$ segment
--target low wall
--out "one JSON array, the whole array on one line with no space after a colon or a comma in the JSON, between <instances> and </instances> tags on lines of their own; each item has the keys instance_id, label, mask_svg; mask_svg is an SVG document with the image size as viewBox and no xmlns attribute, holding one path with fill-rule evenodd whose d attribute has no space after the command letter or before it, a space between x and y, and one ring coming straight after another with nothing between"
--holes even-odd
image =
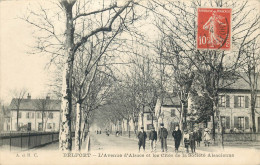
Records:
<instances>
[{"instance_id":1,"label":"low wall","mask_svg":"<svg viewBox=\"0 0 260 165\"><path fill-rule=\"evenodd\" d=\"M228 134L224 134L224 141L260 141L260 133L226 133Z\"/></svg>"}]
</instances>

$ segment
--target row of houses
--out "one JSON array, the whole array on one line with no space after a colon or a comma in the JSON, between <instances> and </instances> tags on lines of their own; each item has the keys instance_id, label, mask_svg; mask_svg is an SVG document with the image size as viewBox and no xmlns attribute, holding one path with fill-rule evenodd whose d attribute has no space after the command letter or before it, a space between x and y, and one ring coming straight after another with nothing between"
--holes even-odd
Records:
<instances>
[{"instance_id":1,"label":"row of houses","mask_svg":"<svg viewBox=\"0 0 260 165\"><path fill-rule=\"evenodd\" d=\"M220 90L219 95L219 102L218 106L220 111L221 121L226 133L233 132L252 132L253 122L250 101L250 88L248 84L242 79L238 79L233 83L226 87ZM122 131L130 131L140 130L140 127L143 126L145 131L149 131L153 125L157 131L160 123L164 123L164 125L168 130L172 131L176 125L179 125L180 118L181 102L178 96L174 95L169 97L164 98L159 108L155 108L155 113L147 110L139 114L138 121L142 120L141 118L143 114L143 122L138 122L138 126L134 125L134 122L131 121L127 127L126 120L118 121L117 125L112 124L113 126L109 128L113 131L119 130ZM260 133L260 96L257 96L256 100L255 115L256 132ZM212 118L206 123L191 123L190 127L194 127L201 128L207 127L211 129L213 128ZM193 100L192 95L188 101L188 106L187 108L190 112ZM153 120L151 119L153 115Z\"/></svg>"},{"instance_id":2,"label":"row of houses","mask_svg":"<svg viewBox=\"0 0 260 165\"><path fill-rule=\"evenodd\" d=\"M240 132L252 132L252 118L250 100L250 89L247 83L243 79L239 79L234 83L220 90L219 95L219 107L222 124L225 128L225 132L230 132L233 130L237 130ZM61 100L54 100L47 96L46 99L32 99L29 93L26 99L22 99L19 109L18 120L18 125L21 130L34 131L59 131ZM139 130L142 125L146 131L151 129L153 125L157 131L159 123L164 123L164 126L169 130L173 130L175 126L179 124L180 118L181 101L178 96L174 95L163 98L161 105L157 105L156 111L152 113L149 109L145 109L144 113L140 113L134 120L130 120L128 125L126 120L119 121L115 124L110 123L109 129L113 131L134 131ZM10 109L9 114L4 117L4 131L17 131L17 100L15 97L11 102L9 108ZM256 131L260 133L260 96L258 96L256 100L255 119L256 127ZM206 127L212 128L212 119L205 123L200 123L194 126L201 128ZM188 104L188 111L190 110L193 101L192 97L189 97ZM47 104L49 105L44 107L44 112L42 106L35 106L40 103L38 102Z\"/></svg>"}]
</instances>

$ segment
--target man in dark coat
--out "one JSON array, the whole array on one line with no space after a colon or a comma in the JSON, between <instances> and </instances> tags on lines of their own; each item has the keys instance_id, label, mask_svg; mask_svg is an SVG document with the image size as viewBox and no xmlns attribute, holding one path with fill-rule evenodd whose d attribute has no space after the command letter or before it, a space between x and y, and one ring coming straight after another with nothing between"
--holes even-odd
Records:
<instances>
[{"instance_id":1,"label":"man in dark coat","mask_svg":"<svg viewBox=\"0 0 260 165\"><path fill-rule=\"evenodd\" d=\"M144 127L141 127L141 131L139 131L138 136L137 136L139 140L138 144L139 148L139 153L140 151L141 146L143 146L143 150L145 151L145 143L147 136L145 130L144 132Z\"/></svg>"},{"instance_id":2,"label":"man in dark coat","mask_svg":"<svg viewBox=\"0 0 260 165\"><path fill-rule=\"evenodd\" d=\"M201 140L202 142L202 133L200 129L196 130L195 129L195 133L194 131L197 144L197 147L201 146L200 145Z\"/></svg>"},{"instance_id":3,"label":"man in dark coat","mask_svg":"<svg viewBox=\"0 0 260 165\"><path fill-rule=\"evenodd\" d=\"M165 149L166 153L167 151L167 140L168 132L166 128L164 128L164 124L162 123L160 124L161 128L159 130L158 135L161 142L161 149L163 153Z\"/></svg>"},{"instance_id":4,"label":"man in dark coat","mask_svg":"<svg viewBox=\"0 0 260 165\"><path fill-rule=\"evenodd\" d=\"M189 141L192 153L196 152L195 151L195 144L196 136L195 138L196 135L193 131L192 129L189 135Z\"/></svg>"},{"instance_id":5,"label":"man in dark coat","mask_svg":"<svg viewBox=\"0 0 260 165\"><path fill-rule=\"evenodd\" d=\"M150 132L149 131L149 136L150 144L151 152L155 151L156 149L157 134L157 133L154 128L153 126Z\"/></svg>"},{"instance_id":6,"label":"man in dark coat","mask_svg":"<svg viewBox=\"0 0 260 165\"><path fill-rule=\"evenodd\" d=\"M175 143L175 152L178 152L178 149L180 145L181 137L182 139L182 134L179 128L179 126L176 126L175 130L173 131L172 136L174 137Z\"/></svg>"}]
</instances>

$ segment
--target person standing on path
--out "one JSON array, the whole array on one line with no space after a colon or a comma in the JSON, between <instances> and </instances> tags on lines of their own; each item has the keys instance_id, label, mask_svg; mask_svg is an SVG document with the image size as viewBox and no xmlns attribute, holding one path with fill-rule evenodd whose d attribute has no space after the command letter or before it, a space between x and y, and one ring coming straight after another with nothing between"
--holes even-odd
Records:
<instances>
[{"instance_id":1,"label":"person standing on path","mask_svg":"<svg viewBox=\"0 0 260 165\"><path fill-rule=\"evenodd\" d=\"M186 152L189 153L189 135L187 130L184 130L184 134L183 137L185 148L186 148Z\"/></svg>"},{"instance_id":2,"label":"person standing on path","mask_svg":"<svg viewBox=\"0 0 260 165\"><path fill-rule=\"evenodd\" d=\"M150 132L149 131L149 136L150 144L151 152L156 151L156 147L157 137L157 132L155 130L153 126Z\"/></svg>"},{"instance_id":3,"label":"person standing on path","mask_svg":"<svg viewBox=\"0 0 260 165\"><path fill-rule=\"evenodd\" d=\"M176 126L174 132L173 130L172 136L174 137L175 143L175 152L179 152L178 151L180 145L180 143L182 136L182 134L179 128L179 126Z\"/></svg>"},{"instance_id":4,"label":"person standing on path","mask_svg":"<svg viewBox=\"0 0 260 165\"><path fill-rule=\"evenodd\" d=\"M190 142L191 152L194 153L195 152L195 148L196 142L195 144L196 140L196 135L194 131L193 133L192 129L189 135L189 144Z\"/></svg>"},{"instance_id":5,"label":"person standing on path","mask_svg":"<svg viewBox=\"0 0 260 165\"><path fill-rule=\"evenodd\" d=\"M141 127L141 131L139 131L138 136L137 136L139 140L138 142L139 150L140 153L140 149L142 145L143 147L144 152L145 150L145 143L147 136L145 130L144 132L144 127Z\"/></svg>"},{"instance_id":6,"label":"person standing on path","mask_svg":"<svg viewBox=\"0 0 260 165\"><path fill-rule=\"evenodd\" d=\"M197 146L198 147L200 147L200 143L202 140L202 133L201 129L197 129L199 130L195 130L196 137L195 135L196 138Z\"/></svg>"},{"instance_id":7,"label":"person standing on path","mask_svg":"<svg viewBox=\"0 0 260 165\"><path fill-rule=\"evenodd\" d=\"M209 148L209 144L211 139L210 135L209 130L207 127L204 131L204 136L203 134L204 139L205 147L208 146Z\"/></svg>"},{"instance_id":8,"label":"person standing on path","mask_svg":"<svg viewBox=\"0 0 260 165\"><path fill-rule=\"evenodd\" d=\"M162 123L160 124L161 128L160 128L158 133L160 141L161 141L161 149L163 153L165 149L166 153L167 151L167 140L168 132L166 128L164 128L164 124Z\"/></svg>"}]
</instances>

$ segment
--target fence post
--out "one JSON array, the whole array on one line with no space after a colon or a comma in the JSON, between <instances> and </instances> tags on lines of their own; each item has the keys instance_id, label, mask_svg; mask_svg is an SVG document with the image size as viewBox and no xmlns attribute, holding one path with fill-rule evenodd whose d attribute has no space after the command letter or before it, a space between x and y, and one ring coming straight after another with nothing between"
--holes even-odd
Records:
<instances>
[{"instance_id":1,"label":"fence post","mask_svg":"<svg viewBox=\"0 0 260 165\"><path fill-rule=\"evenodd\" d=\"M22 149L22 133L20 134L21 140L21 151Z\"/></svg>"},{"instance_id":2,"label":"fence post","mask_svg":"<svg viewBox=\"0 0 260 165\"><path fill-rule=\"evenodd\" d=\"M28 150L30 146L30 133L29 131L28 138L28 148L27 146Z\"/></svg>"},{"instance_id":3,"label":"fence post","mask_svg":"<svg viewBox=\"0 0 260 165\"><path fill-rule=\"evenodd\" d=\"M11 150L11 130L10 132L10 152Z\"/></svg>"}]
</instances>

